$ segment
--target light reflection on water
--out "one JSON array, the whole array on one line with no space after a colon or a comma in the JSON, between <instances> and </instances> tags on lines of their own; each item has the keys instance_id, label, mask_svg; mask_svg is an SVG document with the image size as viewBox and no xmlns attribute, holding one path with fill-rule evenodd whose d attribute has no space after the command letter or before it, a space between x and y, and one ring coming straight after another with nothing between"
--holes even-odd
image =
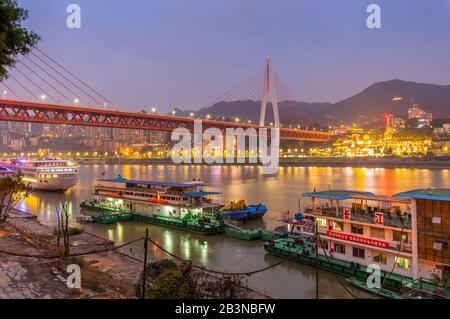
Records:
<instances>
[{"instance_id":1,"label":"light reflection on water","mask_svg":"<svg viewBox=\"0 0 450 319\"><path fill-rule=\"evenodd\" d=\"M282 167L277 176L265 176L261 174L261 168L249 166L228 166L208 167L204 166L124 165L95 165L80 167L80 180L76 187L65 194L44 192L34 192L19 208L36 213L42 222L53 225L55 221L55 210L58 203L68 200L70 213L75 217L79 212L79 202L92 197L92 187L95 179L101 178L104 171L108 177L115 177L120 174L125 178L167 181L184 181L200 177L211 190L223 192L220 199L223 204L232 200L244 199L249 203L263 203L269 205L269 211L262 221L251 222L250 227L265 227L271 230L278 225L281 211L298 211L298 198L304 191L332 189L348 189L368 191L387 195L411 189L427 187L450 187L449 170L415 169L353 168L309 167ZM112 225L85 225L86 230L114 241L118 244L142 237L147 227L150 231L150 236L172 253L209 268L231 272L244 272L268 266L280 260L265 253L262 242L247 242L220 236L203 236L160 227L133 222L126 222ZM315 269L288 261L277 267L249 278L249 285L261 291L268 291L272 296L283 298L313 298L315 294ZM322 298L349 298L332 274L321 272L320 281L320 294ZM123 251L139 258L143 256L142 241ZM163 252L153 246L149 256L158 259L166 257ZM351 289L355 294L366 295L355 289Z\"/></svg>"}]
</instances>

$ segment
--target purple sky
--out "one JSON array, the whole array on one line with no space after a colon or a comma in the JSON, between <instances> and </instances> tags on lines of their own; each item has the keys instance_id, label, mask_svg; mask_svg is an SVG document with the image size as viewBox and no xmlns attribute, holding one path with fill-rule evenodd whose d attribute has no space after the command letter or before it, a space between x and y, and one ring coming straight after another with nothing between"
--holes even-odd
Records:
<instances>
[{"instance_id":1,"label":"purple sky","mask_svg":"<svg viewBox=\"0 0 450 319\"><path fill-rule=\"evenodd\" d=\"M262 67L266 56L273 56L274 68L296 98L305 101L337 101L356 93L374 82L396 78L421 82L450 84L450 0L423 1L417 0L346 0L156 0L20 0L20 4L30 10L27 26L42 36L41 48L126 110L139 110L157 105L159 112L169 112L174 106L186 109L199 109ZM378 3L382 9L382 30L369 30L366 25L366 6L371 3ZM80 4L82 11L82 28L77 31L66 28L66 7L71 3Z\"/></svg>"}]
</instances>

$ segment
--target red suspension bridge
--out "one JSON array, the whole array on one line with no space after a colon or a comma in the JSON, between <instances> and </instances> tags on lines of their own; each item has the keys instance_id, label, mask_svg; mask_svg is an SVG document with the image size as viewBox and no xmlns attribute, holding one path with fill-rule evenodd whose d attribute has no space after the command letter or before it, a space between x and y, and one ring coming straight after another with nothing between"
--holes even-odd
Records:
<instances>
[{"instance_id":1,"label":"red suspension bridge","mask_svg":"<svg viewBox=\"0 0 450 319\"><path fill-rule=\"evenodd\" d=\"M26 56L14 67L15 74L10 73L8 78L16 84L14 91L11 84L4 81L0 83L7 89L3 93L3 100L0 100L0 121L25 122L48 124L74 125L113 128L167 131L183 128L193 131L195 118L142 113L125 112L109 110L105 106L112 106L112 102L37 48L39 55L33 52L31 54L32 59ZM208 119L201 122L203 130L213 127L218 128L224 132L228 128L269 128L273 126L280 129L280 139L285 140L297 140L323 142L329 141L332 135L331 133L305 129L282 128L280 123L278 107L278 97L283 91L283 87L279 88L275 85L281 82L273 71L271 61L269 58L263 71L254 75L227 93L229 98L230 94L240 93L241 94L257 94L261 99L260 121L259 125L249 123L218 121ZM96 104L102 104L104 108L89 108L77 106L62 105L60 100L55 99L55 94L72 104L79 104L82 96ZM269 127L265 125L267 103L270 98L273 107L274 121ZM25 102L17 91L18 89L32 97L38 102ZM304 112L300 116L302 123L306 126L312 122ZM10 92L20 100L13 100L5 99L6 92ZM31 87L37 88L42 95L40 96L32 92ZM53 104L44 103L45 98L53 100ZM226 100L225 95L217 101ZM74 99L68 98L69 94L76 97ZM23 81L28 81L26 85Z\"/></svg>"}]
</instances>

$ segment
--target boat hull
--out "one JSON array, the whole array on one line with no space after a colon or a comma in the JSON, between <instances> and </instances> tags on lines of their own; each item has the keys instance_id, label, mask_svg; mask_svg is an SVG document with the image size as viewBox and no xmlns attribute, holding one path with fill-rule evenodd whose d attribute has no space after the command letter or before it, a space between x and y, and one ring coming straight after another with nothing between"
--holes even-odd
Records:
<instances>
[{"instance_id":1,"label":"boat hull","mask_svg":"<svg viewBox=\"0 0 450 319\"><path fill-rule=\"evenodd\" d=\"M199 224L185 223L181 220L172 220L151 216L135 215L135 216L135 220L166 227L182 230L189 232L194 233L205 235L209 235L218 234L223 232L222 226Z\"/></svg>"},{"instance_id":2,"label":"boat hull","mask_svg":"<svg viewBox=\"0 0 450 319\"><path fill-rule=\"evenodd\" d=\"M247 231L243 230L241 231L235 230L227 226L224 230L224 234L229 237L250 241L255 240L260 240L262 237L262 233L260 230L256 231Z\"/></svg>"},{"instance_id":3,"label":"boat hull","mask_svg":"<svg viewBox=\"0 0 450 319\"><path fill-rule=\"evenodd\" d=\"M56 178L45 180L39 180L30 182L30 187L34 190L57 191L66 191L76 185L78 181L78 177L72 177L68 178Z\"/></svg>"},{"instance_id":4,"label":"boat hull","mask_svg":"<svg viewBox=\"0 0 450 319\"><path fill-rule=\"evenodd\" d=\"M253 220L258 219L263 217L267 211L267 207L264 205L259 205L255 206L250 206L246 208L239 209L226 211L222 212L223 217L235 220Z\"/></svg>"},{"instance_id":5,"label":"boat hull","mask_svg":"<svg viewBox=\"0 0 450 319\"><path fill-rule=\"evenodd\" d=\"M366 281L371 273L366 271L365 267L356 268L350 267L348 262L331 257L327 258L322 256L318 260L313 254L307 255L299 252L299 246L291 247L284 245L278 240L265 242L264 249L272 255L310 266L319 268L322 270L336 273L345 277L355 278L359 280ZM402 287L402 281L403 279L407 280L407 277L392 278L390 277L385 279L385 283L384 284L386 288L396 291L400 291ZM288 239L284 239L284 243L290 242L291 243L295 241L295 239L290 238ZM382 275L386 274L383 270Z\"/></svg>"}]
</instances>

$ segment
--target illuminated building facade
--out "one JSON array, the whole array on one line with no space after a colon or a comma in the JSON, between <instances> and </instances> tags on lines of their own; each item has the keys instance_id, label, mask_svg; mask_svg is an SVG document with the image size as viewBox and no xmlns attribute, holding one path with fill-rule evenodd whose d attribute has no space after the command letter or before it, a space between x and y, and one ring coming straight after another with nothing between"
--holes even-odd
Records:
<instances>
[{"instance_id":1,"label":"illuminated building facade","mask_svg":"<svg viewBox=\"0 0 450 319\"><path fill-rule=\"evenodd\" d=\"M415 280L422 278L433 280L438 276L445 285L450 284L450 253L449 249L450 221L450 189L425 189L405 192L388 197L366 192L362 192L333 190L321 192L304 193L304 197L308 198L311 204L306 206L304 210L304 215L309 218L313 218L317 225L324 251L319 250L319 254L328 254L335 258L366 266L377 264L383 271L390 272L393 268L395 274L408 277Z\"/></svg>"},{"instance_id":2,"label":"illuminated building facade","mask_svg":"<svg viewBox=\"0 0 450 319\"><path fill-rule=\"evenodd\" d=\"M416 104L413 105L413 106L408 109L408 119L417 119L418 121L418 125L417 127L419 128L432 125L431 124L432 118L432 113L430 113L426 112L422 109Z\"/></svg>"}]
</instances>

